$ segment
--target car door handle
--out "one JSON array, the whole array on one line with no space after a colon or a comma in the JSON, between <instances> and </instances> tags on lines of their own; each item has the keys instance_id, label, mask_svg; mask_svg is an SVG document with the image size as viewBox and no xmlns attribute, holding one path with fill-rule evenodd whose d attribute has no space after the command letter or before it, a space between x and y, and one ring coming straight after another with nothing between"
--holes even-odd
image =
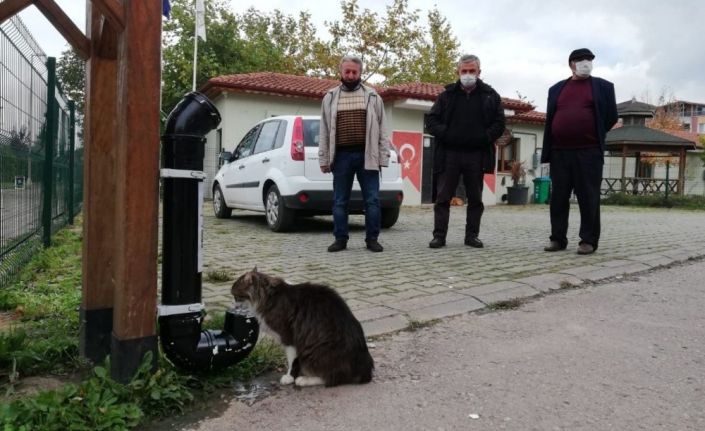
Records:
<instances>
[{"instance_id":1,"label":"car door handle","mask_svg":"<svg viewBox=\"0 0 705 431\"><path fill-rule=\"evenodd\" d=\"M267 163L271 160L268 158L264 158L263 160L262 158L262 163Z\"/></svg>"},{"instance_id":2,"label":"car door handle","mask_svg":"<svg viewBox=\"0 0 705 431\"><path fill-rule=\"evenodd\" d=\"M239 164L238 169L244 169L245 167L245 165L240 165Z\"/></svg>"}]
</instances>

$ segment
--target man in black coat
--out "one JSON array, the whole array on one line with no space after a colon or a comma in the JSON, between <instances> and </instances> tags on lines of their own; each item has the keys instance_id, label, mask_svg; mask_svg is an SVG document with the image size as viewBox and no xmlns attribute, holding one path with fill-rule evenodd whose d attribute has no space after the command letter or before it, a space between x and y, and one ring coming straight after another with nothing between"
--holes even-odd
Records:
<instances>
[{"instance_id":1,"label":"man in black coat","mask_svg":"<svg viewBox=\"0 0 705 431\"><path fill-rule=\"evenodd\" d=\"M461 175L463 179L467 197L467 209L465 235L465 245L477 248L483 248L483 242L478 238L481 218L484 208L482 201L482 193L485 173L494 173L495 167L494 143L502 134L505 128L505 117L500 96L494 89L478 78L481 72L479 57L472 55L464 55L459 60L457 70L459 78L455 83L447 85L435 102L427 118L427 129L435 138L433 188L434 204L434 222L433 239L429 244L429 248L439 248L445 246L448 227L451 200L454 195Z\"/></svg>"},{"instance_id":2,"label":"man in black coat","mask_svg":"<svg viewBox=\"0 0 705 431\"><path fill-rule=\"evenodd\" d=\"M579 235L580 239L577 253L583 255L594 253L597 249L600 236L600 192L603 170L606 133L614 126L618 118L614 86L610 81L591 76L594 54L587 48L573 50L569 56L569 63L572 73L571 77L552 86L548 92L547 117L545 125L541 162L550 164L550 175L552 182L550 205L551 233L550 242L543 250L553 252L567 249L567 234L571 193L575 192L577 198L581 216Z\"/></svg>"}]
</instances>

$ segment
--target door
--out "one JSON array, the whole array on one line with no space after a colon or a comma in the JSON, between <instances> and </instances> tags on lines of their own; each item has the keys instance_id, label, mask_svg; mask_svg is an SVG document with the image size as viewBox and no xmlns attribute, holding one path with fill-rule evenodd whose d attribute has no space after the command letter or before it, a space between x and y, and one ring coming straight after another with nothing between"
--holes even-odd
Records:
<instances>
[{"instance_id":1,"label":"door","mask_svg":"<svg viewBox=\"0 0 705 431\"><path fill-rule=\"evenodd\" d=\"M245 176L244 172L248 157L252 154L261 125L257 125L246 134L234 150L233 155L226 167L223 177L223 185L222 189L225 199L229 206L234 206L241 207L245 204L246 200L245 196L247 192L246 189L252 187L252 184L248 184L245 180Z\"/></svg>"},{"instance_id":2,"label":"door","mask_svg":"<svg viewBox=\"0 0 705 431\"><path fill-rule=\"evenodd\" d=\"M267 173L273 163L274 154L274 149L281 120L273 120L261 124L260 130L257 136L252 154L242 161L244 168L240 169L241 176L240 180L243 185L242 194L244 201L244 205L254 209L263 209L263 192L262 187L267 177Z\"/></svg>"}]
</instances>

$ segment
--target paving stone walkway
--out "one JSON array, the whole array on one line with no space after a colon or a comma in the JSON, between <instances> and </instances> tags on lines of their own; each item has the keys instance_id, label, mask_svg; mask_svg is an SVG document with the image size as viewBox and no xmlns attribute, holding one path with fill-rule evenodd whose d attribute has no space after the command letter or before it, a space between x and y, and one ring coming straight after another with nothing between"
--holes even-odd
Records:
<instances>
[{"instance_id":1,"label":"paving stone walkway","mask_svg":"<svg viewBox=\"0 0 705 431\"><path fill-rule=\"evenodd\" d=\"M568 286L642 272L657 267L705 256L705 213L692 211L606 207L602 211L602 235L598 252L587 256L576 255L579 213L576 205L571 208L568 250L549 254L543 251L550 233L548 205L531 205L523 207L498 206L485 208L480 235L486 248L474 249L463 245L465 207L452 207L447 247L430 250L433 213L431 206L404 207L398 223L380 234L380 242L386 249L381 253L372 253L365 249L364 216L351 216L351 232L347 250L330 254L325 250L332 241L332 217L301 218L296 231L288 233L271 233L262 214L235 210L231 219L223 220L214 218L210 202L206 202L204 244L203 299L209 311L231 307L230 285L238 276L256 266L260 271L282 277L293 283L313 281L330 285L343 296L361 322L368 337L402 329L410 325L481 309L500 301L530 297ZM208 275L216 271L224 271L230 279L225 282L211 282Z\"/></svg>"}]
</instances>

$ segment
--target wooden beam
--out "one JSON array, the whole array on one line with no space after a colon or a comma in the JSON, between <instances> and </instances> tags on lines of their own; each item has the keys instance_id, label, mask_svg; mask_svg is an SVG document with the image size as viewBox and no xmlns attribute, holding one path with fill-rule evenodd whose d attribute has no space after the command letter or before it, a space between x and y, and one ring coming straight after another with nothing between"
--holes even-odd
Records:
<instances>
[{"instance_id":1,"label":"wooden beam","mask_svg":"<svg viewBox=\"0 0 705 431\"><path fill-rule=\"evenodd\" d=\"M623 145L622 150L622 162L621 183L621 191L622 193L626 193L626 181L625 177L626 173L626 154L628 150L628 146L627 145Z\"/></svg>"},{"instance_id":2,"label":"wooden beam","mask_svg":"<svg viewBox=\"0 0 705 431\"><path fill-rule=\"evenodd\" d=\"M32 4L32 0L5 0L0 2L0 23L1 23L15 15L24 9Z\"/></svg>"},{"instance_id":3,"label":"wooden beam","mask_svg":"<svg viewBox=\"0 0 705 431\"><path fill-rule=\"evenodd\" d=\"M88 60L90 53L90 41L56 3L54 0L34 0L35 5L47 18L57 30L76 51L79 56L84 60Z\"/></svg>"},{"instance_id":4,"label":"wooden beam","mask_svg":"<svg viewBox=\"0 0 705 431\"><path fill-rule=\"evenodd\" d=\"M123 6L119 0L92 0L94 7L102 13L107 18L117 31L119 33L124 30L124 13Z\"/></svg>"},{"instance_id":5,"label":"wooden beam","mask_svg":"<svg viewBox=\"0 0 705 431\"><path fill-rule=\"evenodd\" d=\"M117 59L99 55L100 47L93 43L93 53L86 65L86 92L84 148L83 257L82 261L83 271L82 294L80 314L81 319L79 343L81 355L95 363L101 362L110 353L115 283L115 262L116 258L115 237L116 220L120 218L115 202L116 184L117 118ZM91 7L90 0L86 0L87 23L86 30L90 38L95 41L104 21L100 12ZM117 34L114 34L114 44L117 45Z\"/></svg>"},{"instance_id":6,"label":"wooden beam","mask_svg":"<svg viewBox=\"0 0 705 431\"><path fill-rule=\"evenodd\" d=\"M678 188L678 194L682 196L684 195L684 191L685 187L684 188L685 175L686 153L685 148L681 146L679 157L679 165Z\"/></svg>"},{"instance_id":7,"label":"wooden beam","mask_svg":"<svg viewBox=\"0 0 705 431\"><path fill-rule=\"evenodd\" d=\"M116 285L111 354L111 376L124 383L132 378L146 352L153 352L153 367L156 367L157 351L156 322L157 288L158 214L159 198L158 194L160 133L161 27L162 1L123 0L125 28L120 37L118 49L118 115L116 189L115 200L117 209L120 213L115 222L116 269L115 274Z\"/></svg>"},{"instance_id":8,"label":"wooden beam","mask_svg":"<svg viewBox=\"0 0 705 431\"><path fill-rule=\"evenodd\" d=\"M119 33L113 24L103 16L98 24L98 30L91 38L93 52L92 55L97 55L103 58L108 59L116 60L117 56Z\"/></svg>"}]
</instances>

